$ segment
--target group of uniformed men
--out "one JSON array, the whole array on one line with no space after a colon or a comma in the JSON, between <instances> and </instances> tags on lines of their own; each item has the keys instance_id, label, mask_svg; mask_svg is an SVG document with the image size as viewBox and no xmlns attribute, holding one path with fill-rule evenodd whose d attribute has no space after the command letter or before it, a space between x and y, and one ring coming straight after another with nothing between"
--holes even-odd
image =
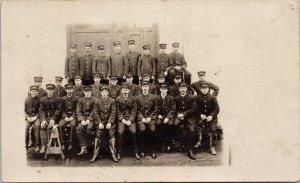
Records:
<instances>
[{"instance_id":1,"label":"group of uniformed men","mask_svg":"<svg viewBox=\"0 0 300 183\"><path fill-rule=\"evenodd\" d=\"M170 150L175 139L181 141L185 148L190 159L196 159L192 150L201 146L202 132L206 130L209 136L210 153L216 155L215 147L217 142L217 127L219 108L217 97L219 90L217 86L205 80L206 71L198 71L199 81L191 83L191 75L186 69L187 64L183 55L178 52L179 43L172 43L174 52L166 54L166 44L159 44L159 54L156 58L150 55L150 45L143 46L144 52L143 56L135 50L135 40L128 40L129 52L121 56L120 49L121 43L117 41L113 43L116 53L108 57L104 55L105 49L103 45L98 46L98 55L94 57L91 53L92 43L85 43L85 54L81 56L76 55L77 48L75 44L70 45L70 53L65 62L65 77L68 82L63 88L62 83L63 77L55 76L55 84L46 84L46 91L41 86L43 77L34 77L35 84L30 86L30 91L25 101L26 143L26 148L34 146L36 152L45 153L51 130L58 128L60 138L62 145L62 150L72 150L74 139L77 135L80 148L79 156L86 154L89 145L93 144L93 156L90 162L95 162L100 151L100 145L107 133L109 138L109 148L114 162L119 162L121 155L122 145L125 129L129 130L130 139L133 144L135 159L145 158L146 147L150 147L150 155L154 160L156 156L156 145L158 141L163 142L165 149ZM34 145L29 139L29 130L30 126L34 126ZM69 138L65 139L65 125L71 126ZM146 142L146 137L151 138L150 142ZM140 142L137 143L137 136Z\"/></svg>"}]
</instances>

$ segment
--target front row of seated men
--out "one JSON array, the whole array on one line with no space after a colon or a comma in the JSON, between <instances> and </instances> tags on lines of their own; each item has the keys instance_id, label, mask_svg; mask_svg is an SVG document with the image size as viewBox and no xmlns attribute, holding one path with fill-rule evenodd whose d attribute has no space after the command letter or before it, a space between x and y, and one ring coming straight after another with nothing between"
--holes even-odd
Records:
<instances>
[{"instance_id":1,"label":"front row of seated men","mask_svg":"<svg viewBox=\"0 0 300 183\"><path fill-rule=\"evenodd\" d=\"M166 82L159 82L158 87L152 88L152 84L148 82L149 76L145 75L141 84L140 91L136 91L140 88L132 87L132 76L128 77L127 82L122 83L121 87L112 82L111 86L103 85L100 86L100 82L95 76L95 85L82 87L80 82L75 80L75 86L70 83L65 85L66 96L60 97L57 93L55 84L46 84L46 96L40 98L38 95L41 88L36 85L30 86L30 95L25 101L26 143L26 148L34 146L34 143L28 144L29 135L28 131L31 126L34 126L35 148L35 152L45 153L51 130L58 128L63 150L67 149L69 150L73 149L74 139L77 136L80 148L78 155L83 155L87 153L87 148L90 144L94 144L93 156L90 162L95 162L100 151L100 145L107 132L109 139L109 148L114 162L118 162L121 157L123 139L125 130L129 131L130 139L134 148L134 155L136 159L144 158L147 150L146 146L150 147L150 152L148 152L153 159L157 158L155 146L159 140L170 147L173 139L179 139L185 145L188 158L195 160L192 148L201 146L202 131L204 129L208 130L209 137L210 153L216 156L217 129L219 106L216 97L209 92L211 83L204 81L200 82L198 92L193 95L188 92L189 86L184 82L177 83L176 78L174 79L177 91L172 91L177 93L175 97L170 95L172 88ZM70 126L70 138L66 144L65 133L64 129L66 125ZM113 87L117 88L121 88L118 94L111 91ZM146 135L150 137L150 143L145 141ZM137 144L137 136L139 139L140 144ZM155 91L150 92L151 88ZM186 133L182 136L184 130Z\"/></svg>"}]
</instances>

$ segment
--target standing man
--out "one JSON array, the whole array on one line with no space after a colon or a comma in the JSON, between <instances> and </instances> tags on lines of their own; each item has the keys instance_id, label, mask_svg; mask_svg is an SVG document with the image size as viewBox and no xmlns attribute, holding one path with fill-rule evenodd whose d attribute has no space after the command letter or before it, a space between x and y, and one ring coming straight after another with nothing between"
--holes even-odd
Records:
<instances>
[{"instance_id":1,"label":"standing man","mask_svg":"<svg viewBox=\"0 0 300 183\"><path fill-rule=\"evenodd\" d=\"M92 159L90 160L90 164L91 163L95 162L99 153L100 149L100 145L103 140L105 136L106 131L108 132L109 138L110 149L112 157L113 162L118 162L119 160L116 156L116 137L115 135L117 126L116 121L116 107L115 100L108 96L109 92L107 86L102 86L101 89L101 96L97 102L95 103L94 110L95 122L96 134L94 150Z\"/></svg>"},{"instance_id":2,"label":"standing man","mask_svg":"<svg viewBox=\"0 0 300 183\"><path fill-rule=\"evenodd\" d=\"M94 58L92 68L93 74L98 73L100 73L101 83L104 84L108 85L109 75L110 77L109 64L109 59L106 55L105 57L105 47L104 45L100 45L99 47L98 45L98 55Z\"/></svg>"},{"instance_id":3,"label":"standing man","mask_svg":"<svg viewBox=\"0 0 300 183\"><path fill-rule=\"evenodd\" d=\"M140 158L138 151L136 139L136 123L137 107L136 102L134 96L130 95L129 94L129 83L125 82L122 84L121 95L116 98L117 117L118 125L118 151L117 158L120 160L122 148L123 138L125 130L128 129L130 133L130 138L133 144L134 148L135 157L138 161Z\"/></svg>"},{"instance_id":4,"label":"standing man","mask_svg":"<svg viewBox=\"0 0 300 183\"><path fill-rule=\"evenodd\" d=\"M118 81L118 77L116 76L111 76L110 79L110 84L108 88L109 94L110 97L114 99L118 96L119 96L121 88L118 84L117 86Z\"/></svg>"},{"instance_id":5,"label":"standing man","mask_svg":"<svg viewBox=\"0 0 300 183\"><path fill-rule=\"evenodd\" d=\"M139 58L141 55L142 54L136 51L135 50L135 40L129 40L128 43L129 51L126 55L128 60L129 66L129 73L130 71L133 75L133 82L135 85L139 85L138 70L138 62Z\"/></svg>"},{"instance_id":6,"label":"standing man","mask_svg":"<svg viewBox=\"0 0 300 183\"><path fill-rule=\"evenodd\" d=\"M83 89L81 77L78 75L74 77L75 81L74 79L75 84L73 92L73 94L79 98L80 98L84 96L84 89Z\"/></svg>"},{"instance_id":7,"label":"standing man","mask_svg":"<svg viewBox=\"0 0 300 183\"><path fill-rule=\"evenodd\" d=\"M191 88L195 90L194 91L196 95L200 95L201 91L201 85L204 81L205 82L209 85L209 94L212 89L213 91L212 95L216 97L217 97L217 96L219 92L219 87L213 84L214 83L207 82L205 81L206 73L205 71L199 71L198 74L199 81L195 82L191 84Z\"/></svg>"},{"instance_id":8,"label":"standing man","mask_svg":"<svg viewBox=\"0 0 300 183\"><path fill-rule=\"evenodd\" d=\"M55 84L56 86L54 90L54 95L60 97L62 97L66 95L66 93L65 89L62 85L62 83L63 77L57 76L55 78Z\"/></svg>"},{"instance_id":9,"label":"standing man","mask_svg":"<svg viewBox=\"0 0 300 183\"><path fill-rule=\"evenodd\" d=\"M167 44L159 44L159 54L156 58L156 75L163 74L167 77L168 83L169 81L169 72L173 67L173 61L171 57L166 53L166 50Z\"/></svg>"},{"instance_id":10,"label":"standing man","mask_svg":"<svg viewBox=\"0 0 300 183\"><path fill-rule=\"evenodd\" d=\"M85 88L84 86L84 97L80 98L77 104L76 111L76 116L78 121L77 130L76 128L77 134L77 135L81 149L79 153L76 155L82 155L87 153L87 147L88 141L90 143L92 138L91 138L94 134L94 112L93 114L95 102L98 100L96 98L92 96L92 89L90 86L86 86Z\"/></svg>"},{"instance_id":11,"label":"standing man","mask_svg":"<svg viewBox=\"0 0 300 183\"><path fill-rule=\"evenodd\" d=\"M40 120L38 119L38 115L40 104L40 98L36 95L38 95L38 90L39 90L38 86L34 85L31 85L30 88L30 97L27 97L25 100L25 122L26 126L25 131L25 139L26 149L32 146L34 144L28 144L29 138L29 128L30 128L32 124L34 124L34 128L35 146L35 152L39 152L40 150Z\"/></svg>"},{"instance_id":12,"label":"standing man","mask_svg":"<svg viewBox=\"0 0 300 183\"><path fill-rule=\"evenodd\" d=\"M158 111L157 100L155 95L149 93L149 83L143 80L142 85L142 93L140 94L136 97L137 103L137 110L138 108L137 117L137 121L139 131L140 143L141 154L140 155L143 159L145 156L144 152L145 150L145 141L146 129L148 130L151 141L149 145L151 149L151 156L154 160L157 157L155 153L155 144L157 143L156 138L156 133L155 135L156 127L157 113Z\"/></svg>"},{"instance_id":13,"label":"standing man","mask_svg":"<svg viewBox=\"0 0 300 183\"><path fill-rule=\"evenodd\" d=\"M119 85L121 85L124 79L126 79L126 75L129 67L128 64L127 56L125 56L121 55L121 42L119 41L115 41L113 44L115 53L110 56L109 59L109 67L110 75L113 76L117 76L118 78Z\"/></svg>"},{"instance_id":14,"label":"standing man","mask_svg":"<svg viewBox=\"0 0 300 183\"><path fill-rule=\"evenodd\" d=\"M41 87L43 78L41 77L34 77L34 83L38 88L38 92L37 96L41 99L45 96L47 95L46 90ZM31 95L30 92L28 92L28 97L32 96Z\"/></svg>"},{"instance_id":15,"label":"standing man","mask_svg":"<svg viewBox=\"0 0 300 183\"><path fill-rule=\"evenodd\" d=\"M135 97L139 94L139 86L133 83L134 77L133 79L133 75L132 73L128 73L126 76L126 81L128 85L129 89L129 95L131 95Z\"/></svg>"},{"instance_id":16,"label":"standing man","mask_svg":"<svg viewBox=\"0 0 300 183\"><path fill-rule=\"evenodd\" d=\"M65 62L65 78L67 79L68 83L73 83L74 85L74 78L75 76L80 74L80 62L79 57L77 53L77 46L76 44L72 44L68 47L70 47L70 51L71 55L66 57Z\"/></svg>"},{"instance_id":17,"label":"standing man","mask_svg":"<svg viewBox=\"0 0 300 183\"><path fill-rule=\"evenodd\" d=\"M217 154L215 148L217 141L217 126L218 120L217 116L219 112L219 105L216 97L212 95L209 94L210 84L207 82L202 82L200 85L200 92L201 92L196 98L196 102L197 110L196 115L198 119L198 125L197 123L198 133L198 141L196 145L194 146L199 147L201 146L202 132L203 128L207 130L209 135L210 154L215 155Z\"/></svg>"},{"instance_id":18,"label":"standing man","mask_svg":"<svg viewBox=\"0 0 300 183\"><path fill-rule=\"evenodd\" d=\"M94 83L95 84L91 85L92 89L92 96L98 99L101 97L101 93L100 89L102 85L100 84L101 82L101 74L99 73L94 73Z\"/></svg>"},{"instance_id":19,"label":"standing man","mask_svg":"<svg viewBox=\"0 0 300 183\"><path fill-rule=\"evenodd\" d=\"M151 54L150 56L150 45L145 45L143 46L144 54L139 58L138 65L138 72L139 80L142 80L142 75L145 73L149 73L150 75L150 79L154 80L156 73L156 63L154 58Z\"/></svg>"},{"instance_id":20,"label":"standing man","mask_svg":"<svg viewBox=\"0 0 300 183\"><path fill-rule=\"evenodd\" d=\"M70 137L68 140L69 143L68 150L71 150L74 137L76 133L76 127L77 123L76 112L77 103L79 99L78 97L73 94L73 84L71 83L65 85L65 90L66 88L67 95L61 98L62 104L62 118L59 122L58 128L59 130L60 139L62 144L62 150L65 150L65 133L64 129L66 125L69 125L70 127Z\"/></svg>"},{"instance_id":21,"label":"standing man","mask_svg":"<svg viewBox=\"0 0 300 183\"><path fill-rule=\"evenodd\" d=\"M173 51L170 55L173 61L173 67L171 71L170 72L173 76L178 72L183 75L183 81L185 81L189 86L191 83L191 74L190 72L186 70L187 64L186 60L185 59L184 55L178 52L179 47L179 43L173 43L172 45ZM171 75L171 79L172 81L172 77Z\"/></svg>"},{"instance_id":22,"label":"standing man","mask_svg":"<svg viewBox=\"0 0 300 183\"><path fill-rule=\"evenodd\" d=\"M45 153L47 148L48 138L50 134L50 130L54 128L56 128L61 116L61 100L58 96L54 96L54 91L55 85L53 84L47 84L46 87L47 96L43 97L40 104L39 112L39 116L41 123L41 127L40 134L42 143L42 147L40 153Z\"/></svg>"},{"instance_id":23,"label":"standing man","mask_svg":"<svg viewBox=\"0 0 300 183\"><path fill-rule=\"evenodd\" d=\"M95 57L95 56L91 54L92 44L90 43L86 43L84 44L85 54L80 57L80 74L82 77L82 84L86 86L86 85L90 85L93 84L92 71L92 67L93 61Z\"/></svg>"},{"instance_id":24,"label":"standing man","mask_svg":"<svg viewBox=\"0 0 300 183\"><path fill-rule=\"evenodd\" d=\"M177 129L177 134L182 134L181 131L180 125L184 125L184 128L186 132L186 134L184 138L184 143L186 147L188 157L193 160L197 159L194 157L193 150L193 144L195 136L195 127L196 119L194 118L195 110L196 106L194 96L190 94L187 93L187 87L188 89L187 83L184 82L180 83L179 88L180 94L177 96L175 98L177 112L176 117L174 123Z\"/></svg>"}]
</instances>

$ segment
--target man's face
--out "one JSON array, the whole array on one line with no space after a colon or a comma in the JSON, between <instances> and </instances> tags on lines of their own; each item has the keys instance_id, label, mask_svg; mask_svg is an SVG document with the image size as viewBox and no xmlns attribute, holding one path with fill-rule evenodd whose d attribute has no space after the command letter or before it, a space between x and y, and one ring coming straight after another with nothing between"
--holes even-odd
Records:
<instances>
[{"instance_id":1,"label":"man's face","mask_svg":"<svg viewBox=\"0 0 300 183\"><path fill-rule=\"evenodd\" d=\"M82 80L80 79L75 79L75 81L74 81L77 86L81 86Z\"/></svg>"},{"instance_id":2,"label":"man's face","mask_svg":"<svg viewBox=\"0 0 300 183\"><path fill-rule=\"evenodd\" d=\"M104 55L105 51L106 50L98 50L98 54L100 55Z\"/></svg>"},{"instance_id":3,"label":"man's face","mask_svg":"<svg viewBox=\"0 0 300 183\"><path fill-rule=\"evenodd\" d=\"M109 93L108 90L105 89L101 91L101 95L103 98L107 98Z\"/></svg>"},{"instance_id":4,"label":"man's face","mask_svg":"<svg viewBox=\"0 0 300 183\"><path fill-rule=\"evenodd\" d=\"M158 78L158 83L164 83L165 82L165 78Z\"/></svg>"},{"instance_id":5,"label":"man's face","mask_svg":"<svg viewBox=\"0 0 300 183\"><path fill-rule=\"evenodd\" d=\"M129 50L132 51L136 50L135 49L135 45L133 44L129 44L128 47L129 45Z\"/></svg>"},{"instance_id":6,"label":"man's face","mask_svg":"<svg viewBox=\"0 0 300 183\"><path fill-rule=\"evenodd\" d=\"M175 84L179 84L181 82L181 78L175 78L174 80Z\"/></svg>"},{"instance_id":7,"label":"man's face","mask_svg":"<svg viewBox=\"0 0 300 183\"><path fill-rule=\"evenodd\" d=\"M167 95L168 89L166 88L160 88L161 95Z\"/></svg>"},{"instance_id":8,"label":"man's face","mask_svg":"<svg viewBox=\"0 0 300 183\"><path fill-rule=\"evenodd\" d=\"M127 88L122 88L121 91L123 94L124 95L128 95L129 93L129 89Z\"/></svg>"},{"instance_id":9,"label":"man's face","mask_svg":"<svg viewBox=\"0 0 300 183\"><path fill-rule=\"evenodd\" d=\"M87 54L91 53L91 47L87 46L85 46L85 51Z\"/></svg>"},{"instance_id":10,"label":"man's face","mask_svg":"<svg viewBox=\"0 0 300 183\"><path fill-rule=\"evenodd\" d=\"M179 47L172 47L174 52L178 52Z\"/></svg>"},{"instance_id":11,"label":"man's face","mask_svg":"<svg viewBox=\"0 0 300 183\"><path fill-rule=\"evenodd\" d=\"M121 46L120 45L116 45L115 47L114 45L114 49L116 53L119 53L121 49Z\"/></svg>"},{"instance_id":12,"label":"man's face","mask_svg":"<svg viewBox=\"0 0 300 183\"><path fill-rule=\"evenodd\" d=\"M185 94L187 91L187 87L183 86L179 88L179 90L181 94Z\"/></svg>"},{"instance_id":13,"label":"man's face","mask_svg":"<svg viewBox=\"0 0 300 183\"><path fill-rule=\"evenodd\" d=\"M70 50L71 54L75 54L77 51L77 49L75 48L70 48Z\"/></svg>"},{"instance_id":14,"label":"man's face","mask_svg":"<svg viewBox=\"0 0 300 183\"><path fill-rule=\"evenodd\" d=\"M66 91L68 95L72 94L73 92L73 88L67 88Z\"/></svg>"},{"instance_id":15,"label":"man's face","mask_svg":"<svg viewBox=\"0 0 300 183\"><path fill-rule=\"evenodd\" d=\"M166 49L164 48L160 48L159 51L159 53L165 53L166 51Z\"/></svg>"},{"instance_id":16,"label":"man's face","mask_svg":"<svg viewBox=\"0 0 300 183\"><path fill-rule=\"evenodd\" d=\"M110 80L111 84L111 85L116 86L118 81L119 80Z\"/></svg>"},{"instance_id":17,"label":"man's face","mask_svg":"<svg viewBox=\"0 0 300 183\"><path fill-rule=\"evenodd\" d=\"M150 79L150 76L144 76L143 79L143 81L148 81L149 83Z\"/></svg>"},{"instance_id":18,"label":"man's face","mask_svg":"<svg viewBox=\"0 0 300 183\"><path fill-rule=\"evenodd\" d=\"M142 85L142 90L143 94L148 94L149 86L150 85Z\"/></svg>"},{"instance_id":19,"label":"man's face","mask_svg":"<svg viewBox=\"0 0 300 183\"><path fill-rule=\"evenodd\" d=\"M46 89L46 92L48 96L53 96L54 90L55 89Z\"/></svg>"},{"instance_id":20,"label":"man's face","mask_svg":"<svg viewBox=\"0 0 300 183\"><path fill-rule=\"evenodd\" d=\"M133 79L133 77L128 77L130 78L126 78L126 83L127 81L130 85L132 83Z\"/></svg>"},{"instance_id":21,"label":"man's face","mask_svg":"<svg viewBox=\"0 0 300 183\"><path fill-rule=\"evenodd\" d=\"M94 77L94 82L97 84L99 84L101 80L99 77Z\"/></svg>"},{"instance_id":22,"label":"man's face","mask_svg":"<svg viewBox=\"0 0 300 183\"><path fill-rule=\"evenodd\" d=\"M87 98L91 97L92 91L90 90L86 90L88 91L84 91L84 92L85 97L89 97Z\"/></svg>"},{"instance_id":23,"label":"man's face","mask_svg":"<svg viewBox=\"0 0 300 183\"><path fill-rule=\"evenodd\" d=\"M61 83L63 82L59 81L55 81L56 86L61 86Z\"/></svg>"},{"instance_id":24,"label":"man's face","mask_svg":"<svg viewBox=\"0 0 300 183\"><path fill-rule=\"evenodd\" d=\"M205 95L209 92L209 88L207 87L201 87L200 89L201 93Z\"/></svg>"},{"instance_id":25,"label":"man's face","mask_svg":"<svg viewBox=\"0 0 300 183\"><path fill-rule=\"evenodd\" d=\"M30 90L30 93L31 97L36 97L38 94L38 90Z\"/></svg>"},{"instance_id":26,"label":"man's face","mask_svg":"<svg viewBox=\"0 0 300 183\"><path fill-rule=\"evenodd\" d=\"M148 49L146 49L145 51L144 49L144 53L145 55L149 55L150 54L150 50Z\"/></svg>"},{"instance_id":27,"label":"man's face","mask_svg":"<svg viewBox=\"0 0 300 183\"><path fill-rule=\"evenodd\" d=\"M42 82L35 82L35 86L36 84L39 88L41 86Z\"/></svg>"},{"instance_id":28,"label":"man's face","mask_svg":"<svg viewBox=\"0 0 300 183\"><path fill-rule=\"evenodd\" d=\"M205 79L205 75L201 75L203 76L198 76L199 80L202 81Z\"/></svg>"}]
</instances>

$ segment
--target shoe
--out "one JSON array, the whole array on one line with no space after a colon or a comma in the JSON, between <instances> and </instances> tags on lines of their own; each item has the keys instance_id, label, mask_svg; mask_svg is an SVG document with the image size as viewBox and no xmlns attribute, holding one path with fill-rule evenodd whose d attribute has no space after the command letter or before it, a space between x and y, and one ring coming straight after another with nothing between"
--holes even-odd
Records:
<instances>
[{"instance_id":1,"label":"shoe","mask_svg":"<svg viewBox=\"0 0 300 183\"><path fill-rule=\"evenodd\" d=\"M166 149L168 153L169 152L171 151L171 146L169 144Z\"/></svg>"},{"instance_id":2,"label":"shoe","mask_svg":"<svg viewBox=\"0 0 300 183\"><path fill-rule=\"evenodd\" d=\"M34 146L34 143L31 141L30 141L27 147L29 148Z\"/></svg>"},{"instance_id":3,"label":"shoe","mask_svg":"<svg viewBox=\"0 0 300 183\"><path fill-rule=\"evenodd\" d=\"M199 140L194 146L194 148L199 148L201 146L201 142Z\"/></svg>"},{"instance_id":4,"label":"shoe","mask_svg":"<svg viewBox=\"0 0 300 183\"><path fill-rule=\"evenodd\" d=\"M40 150L40 148L38 144L35 148L35 152L39 152Z\"/></svg>"},{"instance_id":5,"label":"shoe","mask_svg":"<svg viewBox=\"0 0 300 183\"><path fill-rule=\"evenodd\" d=\"M46 151L46 147L43 145L40 151L41 154L44 154Z\"/></svg>"},{"instance_id":6,"label":"shoe","mask_svg":"<svg viewBox=\"0 0 300 183\"><path fill-rule=\"evenodd\" d=\"M141 151L140 157L144 159L145 158L145 154L142 152Z\"/></svg>"},{"instance_id":7,"label":"shoe","mask_svg":"<svg viewBox=\"0 0 300 183\"><path fill-rule=\"evenodd\" d=\"M80 155L78 156L86 154L87 152L86 146L81 146L81 151L76 155Z\"/></svg>"},{"instance_id":8,"label":"shoe","mask_svg":"<svg viewBox=\"0 0 300 183\"><path fill-rule=\"evenodd\" d=\"M152 153L151 157L153 158L151 159L156 159L157 157L158 156L154 153Z\"/></svg>"},{"instance_id":9,"label":"shoe","mask_svg":"<svg viewBox=\"0 0 300 183\"><path fill-rule=\"evenodd\" d=\"M70 144L68 148L68 150L72 150L72 145Z\"/></svg>"},{"instance_id":10,"label":"shoe","mask_svg":"<svg viewBox=\"0 0 300 183\"><path fill-rule=\"evenodd\" d=\"M117 153L117 159L120 160L121 156L120 158L120 153Z\"/></svg>"},{"instance_id":11,"label":"shoe","mask_svg":"<svg viewBox=\"0 0 300 183\"><path fill-rule=\"evenodd\" d=\"M216 155L217 154L215 148L213 147L210 148L210 152L212 155Z\"/></svg>"},{"instance_id":12,"label":"shoe","mask_svg":"<svg viewBox=\"0 0 300 183\"><path fill-rule=\"evenodd\" d=\"M141 158L139 154L137 153L135 153L135 158L138 160L142 159Z\"/></svg>"},{"instance_id":13,"label":"shoe","mask_svg":"<svg viewBox=\"0 0 300 183\"><path fill-rule=\"evenodd\" d=\"M196 160L196 158L195 158L192 150L189 150L188 155L189 158L193 160Z\"/></svg>"}]
</instances>

